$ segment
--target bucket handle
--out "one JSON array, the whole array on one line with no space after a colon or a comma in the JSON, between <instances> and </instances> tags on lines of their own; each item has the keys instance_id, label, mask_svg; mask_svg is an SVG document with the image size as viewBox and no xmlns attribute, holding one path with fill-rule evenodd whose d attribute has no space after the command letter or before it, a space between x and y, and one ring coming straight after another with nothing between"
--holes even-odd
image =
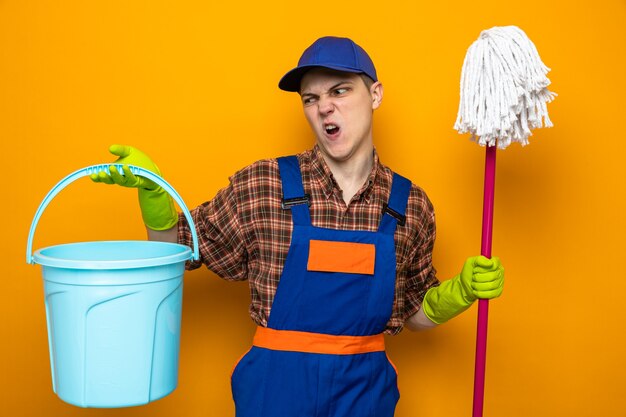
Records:
<instances>
[{"instance_id":1,"label":"bucket handle","mask_svg":"<svg viewBox=\"0 0 626 417\"><path fill-rule=\"evenodd\" d=\"M32 255L32 246L35 230L39 220L45 209L52 199L63 189L68 185L80 178L102 171L109 173L109 166L115 166L121 174L123 164L108 163L89 166L76 171L65 177L50 190L41 203L32 221L28 237L26 257L27 263L32 264L36 264ZM199 259L198 239L193 220L191 214L185 205L181 197L164 179L150 171L140 167L128 165L132 173L146 178L153 181L164 189L176 202L183 212L190 226L193 243L193 260Z\"/></svg>"}]
</instances>

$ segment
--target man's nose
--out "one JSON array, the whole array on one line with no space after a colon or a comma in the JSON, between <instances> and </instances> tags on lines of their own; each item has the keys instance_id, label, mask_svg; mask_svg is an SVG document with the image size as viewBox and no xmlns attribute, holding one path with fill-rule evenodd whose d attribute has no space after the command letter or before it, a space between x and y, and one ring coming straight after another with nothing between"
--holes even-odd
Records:
<instances>
[{"instance_id":1,"label":"man's nose","mask_svg":"<svg viewBox=\"0 0 626 417\"><path fill-rule=\"evenodd\" d=\"M334 110L334 104L333 99L325 95L319 98L318 103L318 110L320 114L326 115L332 113Z\"/></svg>"}]
</instances>

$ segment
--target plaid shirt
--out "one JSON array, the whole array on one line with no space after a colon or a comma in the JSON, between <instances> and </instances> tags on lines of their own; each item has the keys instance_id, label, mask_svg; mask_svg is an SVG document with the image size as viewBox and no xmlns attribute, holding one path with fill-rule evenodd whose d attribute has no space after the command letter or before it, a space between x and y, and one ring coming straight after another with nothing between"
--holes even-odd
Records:
<instances>
[{"instance_id":1,"label":"plaid shirt","mask_svg":"<svg viewBox=\"0 0 626 417\"><path fill-rule=\"evenodd\" d=\"M292 227L291 212L281 208L282 189L277 160L271 159L258 161L234 174L230 179L230 185L219 191L215 197L192 211L199 241L200 261L189 261L186 269L195 269L203 264L224 279L233 281L248 280L251 294L250 315L258 325L266 326L290 244ZM377 231L383 206L389 199L393 172L380 163L375 151L373 169L367 181L346 207L342 194L318 148L298 154L305 192L311 195L310 209L312 224L318 227L334 229ZM400 332L406 319L417 312L428 289L438 283L432 263L432 253L435 237L435 221L433 208L424 191L412 184L406 214L406 225L398 225L395 233L396 257L396 285L393 312L384 333L395 334ZM179 243L192 246L192 239L188 223L181 213L179 225Z\"/></svg>"}]
</instances>

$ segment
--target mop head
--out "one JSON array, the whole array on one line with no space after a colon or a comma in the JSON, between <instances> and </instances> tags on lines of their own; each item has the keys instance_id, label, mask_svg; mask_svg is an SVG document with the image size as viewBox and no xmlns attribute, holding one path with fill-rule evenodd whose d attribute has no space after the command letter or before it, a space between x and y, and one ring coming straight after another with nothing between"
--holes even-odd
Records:
<instances>
[{"instance_id":1,"label":"mop head","mask_svg":"<svg viewBox=\"0 0 626 417\"><path fill-rule=\"evenodd\" d=\"M543 64L534 45L522 30L515 26L494 27L481 33L479 37L468 49L462 69L459 110L454 127L459 133L471 133L471 139L478 142L481 146L496 146L503 150L512 142L519 142L523 146L527 144L532 129L553 126L548 116L547 103L552 101L556 94L547 90L550 81L545 75L551 70Z\"/></svg>"}]
</instances>

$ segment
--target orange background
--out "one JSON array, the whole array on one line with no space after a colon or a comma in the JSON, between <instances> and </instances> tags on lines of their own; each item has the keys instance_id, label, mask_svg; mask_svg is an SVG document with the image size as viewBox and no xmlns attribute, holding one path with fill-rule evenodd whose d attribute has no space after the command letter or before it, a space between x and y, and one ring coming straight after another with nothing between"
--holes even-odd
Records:
<instances>
[{"instance_id":1,"label":"orange background","mask_svg":"<svg viewBox=\"0 0 626 417\"><path fill-rule=\"evenodd\" d=\"M249 346L254 327L247 314L248 292L245 283L227 284L205 269L186 274L180 363L179 388L168 397L143 407L105 410L81 409L63 403L52 393L40 267L25 264L26 237L34 212L48 190L68 173L88 165L113 160L106 150L111 143L129 143L149 153L191 208L212 197L234 171L258 159L297 152L314 144L296 96L276 89L278 79L295 65L302 50L318 37L329 34L352 37L371 53L385 87L385 100L375 117L375 142L383 161L427 190L438 215L438 237L434 257L442 280L456 274L466 256L480 252L483 150L452 129L457 110L460 73L466 50L484 28L514 24L525 30L550 68L551 89L560 95L548 108L556 127L536 131L528 147L513 146L498 155L494 247L508 271L504 296L491 304L488 353L485 416L626 416L624 304L625 175L623 170L626 55L626 4L623 0L556 2L530 0L514 3L498 1L282 2L0 0L0 135L3 150L2 253L0 411L2 416L232 416L229 380L232 365ZM389 353L400 371L399 417L469 416L471 411L476 307L459 318L432 331L387 338ZM65 190L51 203L36 232L35 249L66 242L145 238L134 191L91 184L86 178Z\"/></svg>"}]
</instances>

